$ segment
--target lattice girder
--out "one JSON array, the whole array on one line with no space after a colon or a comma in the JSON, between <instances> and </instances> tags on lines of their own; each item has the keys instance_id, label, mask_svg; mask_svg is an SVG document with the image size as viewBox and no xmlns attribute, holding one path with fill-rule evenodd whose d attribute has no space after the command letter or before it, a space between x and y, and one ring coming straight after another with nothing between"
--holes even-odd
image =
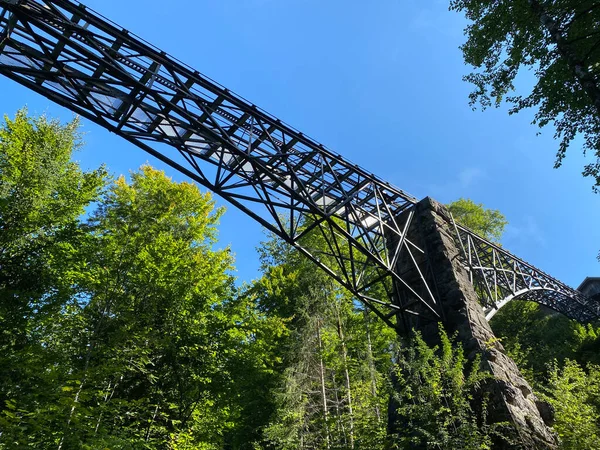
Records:
<instances>
[{"instance_id":1,"label":"lattice girder","mask_svg":"<svg viewBox=\"0 0 600 450\"><path fill-rule=\"evenodd\" d=\"M414 302L424 305L430 320L440 319L439 308L423 262L424 249L408 238L407 232L416 199L335 153L225 88L82 5L68 0L0 0L0 73L60 104L124 138L219 195L299 250L344 286L393 327L396 315L410 313ZM420 281L408 283L394 269L399 258L413 263ZM519 266L513 270L513 278L539 278L541 273L531 266ZM485 281L493 274L484 267L494 266L493 276L511 277L487 259L479 270ZM393 298L392 284L405 291L406 299ZM494 289L510 294L504 283L494 283ZM567 292L567 287L554 279L551 284L561 286L556 292ZM462 229L463 235L472 235L474 244L480 240L468 230ZM478 252L479 258L485 259L487 254ZM399 222L401 216L409 219Z\"/></svg>"},{"instance_id":2,"label":"lattice girder","mask_svg":"<svg viewBox=\"0 0 600 450\"><path fill-rule=\"evenodd\" d=\"M323 146L171 57L83 6L64 0L2 1L0 5L0 73L32 89L121 136L220 195L305 254L371 307L382 306L377 312L388 322L398 308L391 303L389 291L380 298L370 296L374 283L391 278L402 284L391 268L401 251L415 251L416 246L403 236L401 244L392 255L385 244L384 234L403 235L393 219L416 202L414 198L328 150ZM305 236L312 231L326 237L326 248L307 248ZM433 299L419 299L430 304Z\"/></svg>"},{"instance_id":3,"label":"lattice girder","mask_svg":"<svg viewBox=\"0 0 600 450\"><path fill-rule=\"evenodd\" d=\"M465 266L470 273L471 279L481 300L488 320L503 306L512 300L520 299L534 301L581 322L588 322L600 318L600 304L548 275L542 271L513 255L501 247L477 235L471 231L459 225L455 225L456 234L462 250Z\"/></svg>"}]
</instances>

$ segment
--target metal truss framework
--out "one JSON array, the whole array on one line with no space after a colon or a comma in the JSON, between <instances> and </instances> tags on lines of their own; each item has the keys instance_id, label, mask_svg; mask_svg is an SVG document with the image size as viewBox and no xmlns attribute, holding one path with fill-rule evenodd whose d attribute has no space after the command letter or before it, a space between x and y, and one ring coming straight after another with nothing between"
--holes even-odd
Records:
<instances>
[{"instance_id":1,"label":"metal truss framework","mask_svg":"<svg viewBox=\"0 0 600 450\"><path fill-rule=\"evenodd\" d=\"M492 318L498 310L512 300L520 299L533 301L541 304L580 322L588 322L600 318L600 303L592 300L578 291L567 286L495 244L488 241L462 226L454 224L457 240L462 251L465 267L469 272L471 280L475 287L480 299L488 320Z\"/></svg>"},{"instance_id":2,"label":"metal truss framework","mask_svg":"<svg viewBox=\"0 0 600 450\"><path fill-rule=\"evenodd\" d=\"M126 139L227 200L299 250L340 283L392 327L397 316L413 312L411 306L418 302L433 320L440 319L439 308L426 264L421 263L427 250L407 237L416 199L327 149L322 145L86 7L68 0L0 0L0 73L35 91ZM580 320L588 320L599 311L588 314L588 301L580 294L463 228L458 228L474 283L485 288L487 305L498 305L502 295L517 297L538 288L542 293L536 300ZM408 283L394 269L400 258L411 262L421 281ZM399 286L404 295L393 298L392 285Z\"/></svg>"}]
</instances>

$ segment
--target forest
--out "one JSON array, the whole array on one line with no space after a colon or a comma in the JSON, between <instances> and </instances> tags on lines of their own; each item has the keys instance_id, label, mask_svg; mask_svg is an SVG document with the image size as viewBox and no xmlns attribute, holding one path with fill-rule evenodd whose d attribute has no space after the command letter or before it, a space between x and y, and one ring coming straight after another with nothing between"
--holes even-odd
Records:
<instances>
[{"instance_id":1,"label":"forest","mask_svg":"<svg viewBox=\"0 0 600 450\"><path fill-rule=\"evenodd\" d=\"M240 287L232 274L236 263L229 248L221 248L218 239L219 218L226 212L194 184L176 182L147 164L129 174L113 177L105 166L84 172L74 160L82 144L78 118L68 123L20 110L13 118L5 117L0 133L0 449L411 449L488 449L497 440L510 439L510 424L488 422L485 404L474 404L487 373L475 362L469 362L454 338L440 330L440 345L429 347L417 333L403 339L294 249L271 235L260 245L261 277ZM552 406L555 430L564 449L600 449L600 325L581 325L532 302L510 302L491 320L494 332L540 397ZM497 242L507 222L501 213L460 198L448 206L458 221ZM391 403L396 404L397 414L388 414Z\"/></svg>"},{"instance_id":2,"label":"forest","mask_svg":"<svg viewBox=\"0 0 600 450\"><path fill-rule=\"evenodd\" d=\"M486 383L491 377L478 356L469 357L455 337L440 327L438 345L431 345L417 331L401 336L296 250L274 236L267 236L257 250L261 265L260 277L250 282L237 282L233 250L219 243L219 220L227 212L193 182L176 182L147 163L132 173L115 175L105 166L86 171L75 161L83 143L79 119L67 122L22 110L0 123L0 450L37 449L124 449L207 450L462 449L523 448L512 423L492 419ZM583 166L582 174L600 193L600 6L596 0L451 0L448 6L466 16L464 62L474 70L463 78L473 86L470 103L483 109L508 104L510 114L534 109L533 123L542 127L553 125L557 145L555 167L561 166L569 148L577 146L594 158ZM490 320L497 342L515 362L541 402L561 450L600 449L600 323L581 324L529 301L512 301ZM502 213L462 197L447 205L456 221L499 244L507 222ZM306 234L312 248L324 245L317 234ZM524 72L533 82L521 83Z\"/></svg>"}]
</instances>

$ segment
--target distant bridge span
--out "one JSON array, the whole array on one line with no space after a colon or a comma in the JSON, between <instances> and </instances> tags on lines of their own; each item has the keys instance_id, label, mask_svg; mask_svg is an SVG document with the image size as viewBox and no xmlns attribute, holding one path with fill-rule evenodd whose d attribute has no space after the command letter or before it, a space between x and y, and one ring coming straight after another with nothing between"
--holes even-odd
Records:
<instances>
[{"instance_id":1,"label":"distant bridge span","mask_svg":"<svg viewBox=\"0 0 600 450\"><path fill-rule=\"evenodd\" d=\"M455 225L456 234L461 248L465 266L469 271L472 281L481 300L488 321L504 306L512 300L529 300L540 304L578 321L583 322L589 322L598 318L600 313L600 303L587 297L580 292L558 281L535 267L515 256L498 245L490 242L459 225Z\"/></svg>"},{"instance_id":2,"label":"distant bridge span","mask_svg":"<svg viewBox=\"0 0 600 450\"><path fill-rule=\"evenodd\" d=\"M541 287L533 287L531 288L526 288L509 295L501 300L496 302L492 305L484 307L487 320L491 320L499 310L513 300L525 300L534 301L558 311L559 307L565 300L568 301L568 297L561 302L561 301L548 302L547 299L557 295L562 295L562 294L554 290Z\"/></svg>"}]
</instances>

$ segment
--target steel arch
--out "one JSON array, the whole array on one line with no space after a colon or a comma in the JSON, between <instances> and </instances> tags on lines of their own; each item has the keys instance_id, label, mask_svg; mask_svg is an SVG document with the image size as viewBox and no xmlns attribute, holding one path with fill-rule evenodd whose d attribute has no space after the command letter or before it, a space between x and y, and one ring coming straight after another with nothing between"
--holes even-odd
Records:
<instances>
[{"instance_id":1,"label":"steel arch","mask_svg":"<svg viewBox=\"0 0 600 450\"><path fill-rule=\"evenodd\" d=\"M564 296L563 293L551 289L547 289L540 287L536 287L529 289L524 289L508 296L491 306L484 308L485 315L487 320L491 320L500 309L512 301L527 300L535 302L568 316L565 312L561 310L560 305L564 303L564 299L568 301L568 298L563 298L562 301L551 301L549 300L557 296Z\"/></svg>"},{"instance_id":2,"label":"steel arch","mask_svg":"<svg viewBox=\"0 0 600 450\"><path fill-rule=\"evenodd\" d=\"M461 248L463 262L470 275L471 280L479 296L488 320L502 307L512 300L525 298L548 307L570 318L583 322L589 322L600 318L600 303L589 298L578 291L553 278L542 271L512 254L498 245L485 239L464 227L453 223L457 242Z\"/></svg>"}]
</instances>

